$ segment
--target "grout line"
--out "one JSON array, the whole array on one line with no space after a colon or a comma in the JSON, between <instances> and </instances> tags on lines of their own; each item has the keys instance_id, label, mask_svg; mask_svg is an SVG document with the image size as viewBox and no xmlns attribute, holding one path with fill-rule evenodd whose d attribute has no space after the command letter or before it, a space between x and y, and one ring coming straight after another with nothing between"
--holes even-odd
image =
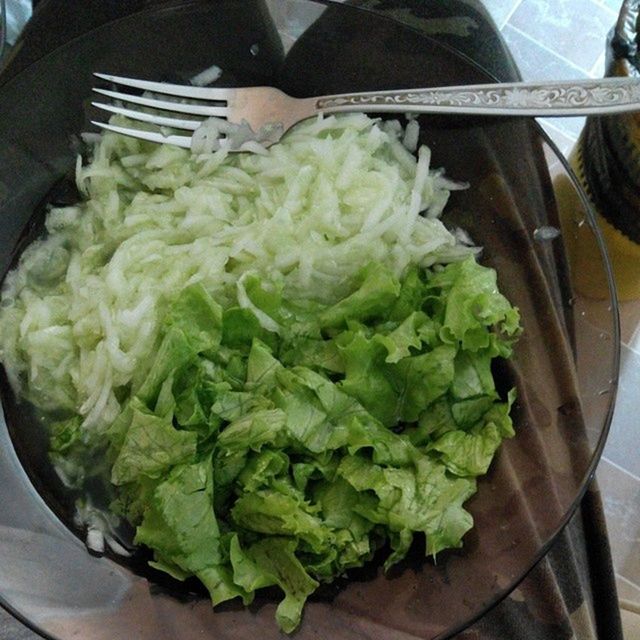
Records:
<instances>
[{"instance_id":1,"label":"grout line","mask_svg":"<svg viewBox=\"0 0 640 640\"><path fill-rule=\"evenodd\" d=\"M640 590L640 585L639 585L632 581L627 578L621 574L617 572L615 572L615 578L620 581L626 583L630 586Z\"/></svg>"},{"instance_id":2,"label":"grout line","mask_svg":"<svg viewBox=\"0 0 640 640\"><path fill-rule=\"evenodd\" d=\"M618 18L618 13L602 0L596 0L597 4L601 6L607 13L611 14L611 18L615 21L611 24L612 28L615 24L615 22ZM622 8L622 0L620 0L620 8Z\"/></svg>"},{"instance_id":3,"label":"grout line","mask_svg":"<svg viewBox=\"0 0 640 640\"><path fill-rule=\"evenodd\" d=\"M517 0L517 1L507 14L502 24L499 28L500 28L501 31L506 25L514 14L520 5L522 4L522 0Z\"/></svg>"},{"instance_id":4,"label":"grout line","mask_svg":"<svg viewBox=\"0 0 640 640\"><path fill-rule=\"evenodd\" d=\"M638 609L640 606L640 601L635 598L631 600L627 598L621 598L620 595L618 585L623 584L631 590L636 591L640 594L640 584L637 583L624 576L616 570L615 573L615 578L618 595L619 608L633 611Z\"/></svg>"},{"instance_id":5,"label":"grout line","mask_svg":"<svg viewBox=\"0 0 640 640\"><path fill-rule=\"evenodd\" d=\"M595 4L604 9L609 13L610 13L614 20L617 20L618 16L618 13L608 5L603 1L605 0L595 0ZM622 2L621 0L621 4L622 6Z\"/></svg>"},{"instance_id":6,"label":"grout line","mask_svg":"<svg viewBox=\"0 0 640 640\"><path fill-rule=\"evenodd\" d=\"M598 58L589 72L589 76L594 79L595 75L596 68L600 66L600 62L602 61L602 66L604 70L605 62L605 52L603 51Z\"/></svg>"},{"instance_id":7,"label":"grout line","mask_svg":"<svg viewBox=\"0 0 640 640\"><path fill-rule=\"evenodd\" d=\"M634 329L627 342L621 340L621 344L625 346L635 354L640 355L640 350L636 347L634 347L631 343L637 342L637 339L640 334L640 325Z\"/></svg>"},{"instance_id":8,"label":"grout line","mask_svg":"<svg viewBox=\"0 0 640 640\"><path fill-rule=\"evenodd\" d=\"M600 458L605 461L612 466L632 479L640 483L640 478L633 473L616 463L604 455Z\"/></svg>"},{"instance_id":9,"label":"grout line","mask_svg":"<svg viewBox=\"0 0 640 640\"><path fill-rule=\"evenodd\" d=\"M588 72L562 56L528 34L512 24L513 23L509 23L510 28L511 28L529 41L534 43L556 58L574 69L580 73L582 78L584 77L588 77Z\"/></svg>"},{"instance_id":10,"label":"grout line","mask_svg":"<svg viewBox=\"0 0 640 640\"><path fill-rule=\"evenodd\" d=\"M620 608L626 611L640 616L640 603L635 602L627 599L619 599Z\"/></svg>"}]
</instances>

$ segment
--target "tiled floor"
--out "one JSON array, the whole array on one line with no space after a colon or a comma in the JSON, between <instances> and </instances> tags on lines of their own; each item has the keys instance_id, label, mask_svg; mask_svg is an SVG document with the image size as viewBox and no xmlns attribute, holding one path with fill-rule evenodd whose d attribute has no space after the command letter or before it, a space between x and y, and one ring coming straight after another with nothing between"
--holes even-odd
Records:
<instances>
[{"instance_id":1,"label":"tiled floor","mask_svg":"<svg viewBox=\"0 0 640 640\"><path fill-rule=\"evenodd\" d=\"M621 602L626 609L624 616L628 624L631 609L640 612L640 425L637 420L640 413L640 301L621 304L622 353L620 387L610 434L597 475L603 493ZM567 79L581 77L602 77L604 72L604 51L607 34L615 23L622 0L484 0L509 45L525 79ZM544 126L563 152L568 153L575 143L583 123L578 119L567 118L544 122ZM627 627L627 640L640 638L639 628Z\"/></svg>"},{"instance_id":2,"label":"tiled floor","mask_svg":"<svg viewBox=\"0 0 640 640\"><path fill-rule=\"evenodd\" d=\"M524 78L528 80L542 80L602 77L604 73L604 52L606 36L616 21L622 0L483 0L494 18L511 50ZM567 154L578 138L584 120L580 118L563 118L565 119L543 120L543 125L562 151Z\"/></svg>"}]
</instances>

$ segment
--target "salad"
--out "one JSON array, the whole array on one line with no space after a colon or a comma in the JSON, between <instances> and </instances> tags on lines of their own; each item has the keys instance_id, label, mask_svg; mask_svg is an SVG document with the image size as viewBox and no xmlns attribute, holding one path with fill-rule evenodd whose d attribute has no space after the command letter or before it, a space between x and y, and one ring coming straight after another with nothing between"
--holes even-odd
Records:
<instances>
[{"instance_id":1,"label":"salad","mask_svg":"<svg viewBox=\"0 0 640 640\"><path fill-rule=\"evenodd\" d=\"M289 633L299 625L305 601L318 586L368 562L378 550L385 549L385 569L404 559L416 535L425 537L428 556L459 546L474 521L464 506L503 440L514 435L509 411L516 392L499 397L490 366L495 358L509 358L520 330L518 312L498 290L495 271L477 263L477 250L461 230L448 230L440 220L451 190L464 188L430 167L430 150L422 145L414 155L417 122L404 130L400 123L353 114L303 122L264 154L229 154L225 149L199 154L107 133L96 141L88 164L77 163L77 182L82 202L48 212L45 236L28 247L4 283L0 313L0 358L16 392L47 417L52 462L66 486L77 491L102 478L110 493L110 512L135 527L135 542L153 551L152 566L182 581L195 575L209 591L213 605L238 597L248 605L258 589L276 585L284 594L275 614L280 628ZM87 499L79 500L79 514L92 511ZM124 551L113 537L105 536L113 549Z\"/></svg>"}]
</instances>

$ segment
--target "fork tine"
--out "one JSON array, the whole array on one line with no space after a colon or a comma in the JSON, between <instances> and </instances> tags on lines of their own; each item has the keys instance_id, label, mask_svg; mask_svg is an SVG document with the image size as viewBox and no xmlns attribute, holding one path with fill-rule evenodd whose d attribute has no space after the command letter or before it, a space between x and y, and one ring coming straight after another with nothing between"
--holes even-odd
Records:
<instances>
[{"instance_id":1,"label":"fork tine","mask_svg":"<svg viewBox=\"0 0 640 640\"><path fill-rule=\"evenodd\" d=\"M92 105L100 109L113 113L122 115L135 120L178 129L190 130L194 131L202 124L202 120L188 120L159 116L144 112L123 108L108 104L96 102L92 102Z\"/></svg>"},{"instance_id":2,"label":"fork tine","mask_svg":"<svg viewBox=\"0 0 640 640\"><path fill-rule=\"evenodd\" d=\"M228 100L235 91L235 89L199 87L188 86L159 82L155 82L124 77L100 73L94 73L94 76L106 81L125 86L166 94L183 97L208 100Z\"/></svg>"},{"instance_id":3,"label":"fork tine","mask_svg":"<svg viewBox=\"0 0 640 640\"><path fill-rule=\"evenodd\" d=\"M160 133L147 131L131 128L122 127L95 121L90 121L96 126L117 133L156 143L165 144L169 144L185 148L190 148L191 144L191 136L180 136L174 135L164 136Z\"/></svg>"},{"instance_id":4,"label":"fork tine","mask_svg":"<svg viewBox=\"0 0 640 640\"><path fill-rule=\"evenodd\" d=\"M93 91L112 98L157 109L185 113L185 114L211 116L226 116L229 110L225 107L221 107L202 105L197 105L185 103L158 100L141 96L134 95L107 90L99 88L93 88Z\"/></svg>"}]
</instances>

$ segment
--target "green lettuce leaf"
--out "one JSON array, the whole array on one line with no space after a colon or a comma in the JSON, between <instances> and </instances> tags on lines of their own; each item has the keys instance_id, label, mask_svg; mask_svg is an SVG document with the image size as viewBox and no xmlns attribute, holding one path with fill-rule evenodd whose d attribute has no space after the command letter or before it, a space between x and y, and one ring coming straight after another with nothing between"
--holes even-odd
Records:
<instances>
[{"instance_id":1,"label":"green lettuce leaf","mask_svg":"<svg viewBox=\"0 0 640 640\"><path fill-rule=\"evenodd\" d=\"M401 420L407 422L414 422L433 401L444 395L454 380L454 360L456 353L455 347L447 345L441 345L423 354L403 359L394 366L390 374L398 399L398 413Z\"/></svg>"},{"instance_id":2,"label":"green lettuce leaf","mask_svg":"<svg viewBox=\"0 0 640 640\"><path fill-rule=\"evenodd\" d=\"M269 489L265 489L251 493L243 494L236 502L231 511L232 520L242 528L253 532L271 535L288 536L296 537L305 542L313 552L320 552L326 547L331 545L332 537L331 531L313 511L317 511L304 500Z\"/></svg>"},{"instance_id":3,"label":"green lettuce leaf","mask_svg":"<svg viewBox=\"0 0 640 640\"><path fill-rule=\"evenodd\" d=\"M254 544L247 550L247 554L265 578L281 588L285 596L276 609L276 619L281 629L287 633L293 632L300 623L303 607L309 595L313 593L318 586L318 582L309 576L295 554L296 542L290 539L268 537Z\"/></svg>"},{"instance_id":4,"label":"green lettuce leaf","mask_svg":"<svg viewBox=\"0 0 640 640\"><path fill-rule=\"evenodd\" d=\"M286 445L287 437L285 426L287 417L285 413L279 409L259 410L245 415L227 426L219 435L217 444L221 451L226 455L250 450L259 451L266 443L277 447Z\"/></svg>"},{"instance_id":5,"label":"green lettuce leaf","mask_svg":"<svg viewBox=\"0 0 640 640\"><path fill-rule=\"evenodd\" d=\"M430 445L429 449L439 453L441 461L451 473L461 476L476 476L485 474L498 448L503 440L514 435L513 425L509 414L510 408L515 398L515 392L511 390L507 403L500 403L492 404L483 417L470 431L455 430L447 432Z\"/></svg>"},{"instance_id":6,"label":"green lettuce leaf","mask_svg":"<svg viewBox=\"0 0 640 640\"><path fill-rule=\"evenodd\" d=\"M328 328L337 327L348 321L363 321L386 315L398 297L401 289L400 284L389 269L378 263L370 263L360 273L358 277L358 288L350 295L321 313L319 319L320 326Z\"/></svg>"},{"instance_id":7,"label":"green lettuce leaf","mask_svg":"<svg viewBox=\"0 0 640 640\"><path fill-rule=\"evenodd\" d=\"M495 326L507 336L515 336L519 331L519 313L498 290L496 272L477 263L473 258L469 257L463 261L447 265L442 271L435 274L429 279L429 289L439 290L446 298L441 335L446 342L459 341L464 349L474 351L489 347L492 342L491 334L486 331L486 327Z\"/></svg>"},{"instance_id":8,"label":"green lettuce leaf","mask_svg":"<svg viewBox=\"0 0 640 640\"><path fill-rule=\"evenodd\" d=\"M342 460L337 473L359 492L373 491L378 499L374 502L364 501L355 508L356 512L372 522L387 526L391 532L405 532L390 562L400 561L408 549L407 542L410 533L423 532L426 536L428 554L434 555L443 549L459 547L462 543L462 536L472 527L472 518L461 505L475 492L475 479L450 476L444 467L436 461L424 456L416 462L415 468L398 469L381 467L360 456L347 456Z\"/></svg>"},{"instance_id":9,"label":"green lettuce leaf","mask_svg":"<svg viewBox=\"0 0 640 640\"><path fill-rule=\"evenodd\" d=\"M387 349L387 355L384 362L391 363L396 363L400 360L411 355L411 349L418 350L422 345L422 340L420 331L422 326L428 322L427 316L421 312L413 312L405 318L401 324L386 334L377 333L375 339Z\"/></svg>"},{"instance_id":10,"label":"green lettuce leaf","mask_svg":"<svg viewBox=\"0 0 640 640\"><path fill-rule=\"evenodd\" d=\"M367 338L363 330L345 332L338 337L337 341L342 359L345 367L345 377L340 383L340 388L347 394L358 400L372 416L388 427L397 423L399 418L398 395L393 381L389 375L389 367L385 362L387 351L385 347L377 341Z\"/></svg>"},{"instance_id":11,"label":"green lettuce leaf","mask_svg":"<svg viewBox=\"0 0 640 640\"><path fill-rule=\"evenodd\" d=\"M133 481L142 476L157 479L173 466L194 460L196 452L197 436L194 432L176 430L170 419L162 418L133 407L131 422L125 437L123 445L114 463L111 474L111 479L114 484L118 485Z\"/></svg>"},{"instance_id":12,"label":"green lettuce leaf","mask_svg":"<svg viewBox=\"0 0 640 640\"><path fill-rule=\"evenodd\" d=\"M222 333L222 307L216 303L201 284L196 284L183 289L178 297L172 304L165 318L165 326L180 328L198 353L215 348L220 344Z\"/></svg>"},{"instance_id":13,"label":"green lettuce leaf","mask_svg":"<svg viewBox=\"0 0 640 640\"><path fill-rule=\"evenodd\" d=\"M183 367L194 361L197 355L197 349L186 334L179 327L173 327L165 334L148 374L135 394L141 400L149 407L153 407L157 401L160 390L167 378Z\"/></svg>"},{"instance_id":14,"label":"green lettuce leaf","mask_svg":"<svg viewBox=\"0 0 640 640\"><path fill-rule=\"evenodd\" d=\"M158 562L167 561L186 572L195 574L218 565L222 559L219 540L220 533L213 507L213 485L211 459L206 459L199 463L176 466L152 493L141 524L137 527L135 542L145 544L154 549Z\"/></svg>"}]
</instances>

